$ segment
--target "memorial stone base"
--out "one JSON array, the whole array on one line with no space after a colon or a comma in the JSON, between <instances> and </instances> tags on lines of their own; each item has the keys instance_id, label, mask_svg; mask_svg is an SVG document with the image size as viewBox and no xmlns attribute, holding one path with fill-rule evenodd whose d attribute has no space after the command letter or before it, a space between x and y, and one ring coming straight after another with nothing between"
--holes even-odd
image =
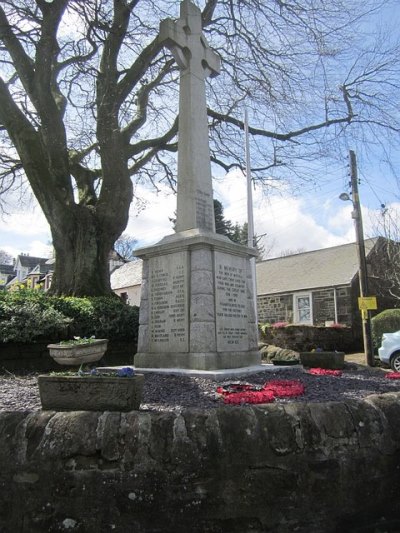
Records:
<instances>
[{"instance_id":1,"label":"memorial stone base","mask_svg":"<svg viewBox=\"0 0 400 533\"><path fill-rule=\"evenodd\" d=\"M134 364L138 368L213 370L242 368L261 364L261 358L258 348L258 338L252 291L251 264L249 260L257 254L253 249L233 243L223 236L198 230L189 230L166 237L155 246L138 250L134 253L143 259L143 271L138 348Z\"/></svg>"}]
</instances>

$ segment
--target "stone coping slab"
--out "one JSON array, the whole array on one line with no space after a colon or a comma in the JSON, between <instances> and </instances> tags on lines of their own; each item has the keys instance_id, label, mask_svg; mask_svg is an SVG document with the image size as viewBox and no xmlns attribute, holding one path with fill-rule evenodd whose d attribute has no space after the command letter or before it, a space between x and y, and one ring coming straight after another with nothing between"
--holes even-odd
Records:
<instances>
[{"instance_id":1,"label":"stone coping slab","mask_svg":"<svg viewBox=\"0 0 400 533\"><path fill-rule=\"evenodd\" d=\"M140 374L153 373L190 376L197 377L203 377L215 380L228 379L266 371L281 371L298 369L299 371L303 369L302 365L286 366L282 366L270 364L263 364L257 365L230 369L210 370L211 371L176 368L143 368L131 366L127 368L132 368ZM122 365L115 367L98 367L98 371L109 371L121 369ZM128 367L124 364L124 368Z\"/></svg>"},{"instance_id":2,"label":"stone coping slab","mask_svg":"<svg viewBox=\"0 0 400 533\"><path fill-rule=\"evenodd\" d=\"M137 249L134 252L137 257L149 257L153 255L159 255L160 252L167 253L172 253L177 250L181 250L201 245L207 245L215 249L243 256L252 256L256 257L259 253L253 248L232 242L231 240L224 236L216 233L208 232L197 229L192 229L165 236L156 244Z\"/></svg>"}]
</instances>

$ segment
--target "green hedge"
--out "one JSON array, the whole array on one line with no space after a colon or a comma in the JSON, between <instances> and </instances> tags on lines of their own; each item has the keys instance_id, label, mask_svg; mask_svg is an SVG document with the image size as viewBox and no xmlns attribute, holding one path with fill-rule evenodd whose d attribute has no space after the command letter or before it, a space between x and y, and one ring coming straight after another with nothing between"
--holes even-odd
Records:
<instances>
[{"instance_id":1,"label":"green hedge","mask_svg":"<svg viewBox=\"0 0 400 533\"><path fill-rule=\"evenodd\" d=\"M391 333L400 330L400 309L387 309L372 318L371 322L373 343L375 348L379 348L381 345L382 337L383 333Z\"/></svg>"},{"instance_id":2,"label":"green hedge","mask_svg":"<svg viewBox=\"0 0 400 533\"><path fill-rule=\"evenodd\" d=\"M89 337L93 335L97 338L107 338L111 340L137 341L139 308L126 304L116 296L79 298L73 297L53 297L39 291L28 289L23 289L15 292L0 292L0 342L33 342L45 339L56 341L73 338L73 336Z\"/></svg>"}]
</instances>

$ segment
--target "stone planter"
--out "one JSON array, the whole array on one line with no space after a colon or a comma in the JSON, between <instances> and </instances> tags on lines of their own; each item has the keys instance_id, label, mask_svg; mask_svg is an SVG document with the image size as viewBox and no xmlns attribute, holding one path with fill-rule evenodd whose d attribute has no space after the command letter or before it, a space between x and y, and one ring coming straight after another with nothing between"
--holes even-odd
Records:
<instances>
[{"instance_id":1,"label":"stone planter","mask_svg":"<svg viewBox=\"0 0 400 533\"><path fill-rule=\"evenodd\" d=\"M344 366L344 360L345 352L327 352L316 352L300 352L300 360L301 364L305 367L313 368L334 369L342 369Z\"/></svg>"},{"instance_id":2,"label":"stone planter","mask_svg":"<svg viewBox=\"0 0 400 533\"><path fill-rule=\"evenodd\" d=\"M132 377L88 376L56 376L42 375L38 376L38 383L41 402L43 410L70 411L86 410L91 411L129 411L139 409L141 401L144 376L141 374L137 374Z\"/></svg>"},{"instance_id":3,"label":"stone planter","mask_svg":"<svg viewBox=\"0 0 400 533\"><path fill-rule=\"evenodd\" d=\"M85 344L49 344L48 347L51 357L58 363L62 365L79 365L99 361L105 353L107 349L108 339L95 339Z\"/></svg>"},{"instance_id":4,"label":"stone planter","mask_svg":"<svg viewBox=\"0 0 400 533\"><path fill-rule=\"evenodd\" d=\"M299 365L301 361L297 360L271 360L272 364L276 366L290 366Z\"/></svg>"}]
</instances>

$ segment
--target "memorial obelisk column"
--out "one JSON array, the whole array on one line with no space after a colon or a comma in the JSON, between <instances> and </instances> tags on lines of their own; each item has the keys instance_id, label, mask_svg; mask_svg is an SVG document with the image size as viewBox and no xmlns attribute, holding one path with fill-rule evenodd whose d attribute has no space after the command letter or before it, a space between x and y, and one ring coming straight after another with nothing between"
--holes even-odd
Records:
<instances>
[{"instance_id":1,"label":"memorial obelisk column","mask_svg":"<svg viewBox=\"0 0 400 533\"><path fill-rule=\"evenodd\" d=\"M215 232L213 210L212 183L209 148L207 111L205 89L205 78L209 76L215 76L219 74L220 63L219 58L210 48L202 32L200 10L188 0L181 3L180 18L177 22L170 19L161 22L159 38L171 51L181 70L180 81L179 115L178 184L176 232L196 228Z\"/></svg>"},{"instance_id":2,"label":"memorial obelisk column","mask_svg":"<svg viewBox=\"0 0 400 533\"><path fill-rule=\"evenodd\" d=\"M259 364L260 356L257 347L257 326L255 322L251 281L250 257L257 255L254 249L235 244L228 239L215 233L205 82L206 77L218 75L220 66L219 57L210 48L202 32L201 10L189 1L185 0L181 3L179 20L167 19L161 22L159 39L172 53L181 71L180 78L176 233L166 237L156 245L136 251L136 255L143 258L143 271L138 348L134 364L141 368L173 368L197 370L214 370L246 367Z\"/></svg>"}]
</instances>

